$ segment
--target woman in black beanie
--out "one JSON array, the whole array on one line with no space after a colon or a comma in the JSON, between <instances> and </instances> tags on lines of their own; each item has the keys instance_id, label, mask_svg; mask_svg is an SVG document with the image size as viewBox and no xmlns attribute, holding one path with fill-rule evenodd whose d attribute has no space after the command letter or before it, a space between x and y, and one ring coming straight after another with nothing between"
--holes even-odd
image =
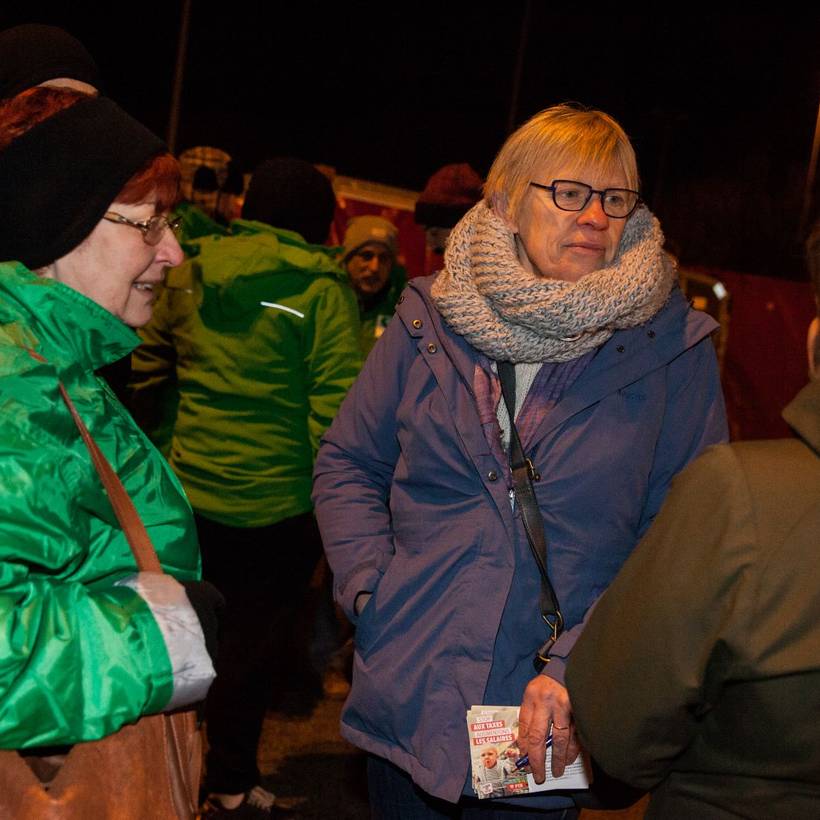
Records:
<instances>
[{"instance_id":1,"label":"woman in black beanie","mask_svg":"<svg viewBox=\"0 0 820 820\"><path fill-rule=\"evenodd\" d=\"M0 100L10 98L23 91L39 85L69 87L91 94L96 93L101 87L100 75L95 61L82 43L65 30L54 26L38 24L23 24L0 32Z\"/></svg>"},{"instance_id":2,"label":"woman in black beanie","mask_svg":"<svg viewBox=\"0 0 820 820\"><path fill-rule=\"evenodd\" d=\"M4 490L0 515L0 749L21 750L41 779L54 778L48 801L67 790L70 766L61 767L68 746L108 736L145 715L172 710L203 699L215 674L206 642L218 602L199 580L199 554L190 508L173 474L95 371L105 364L128 354L140 341L132 329L148 322L165 267L180 263L183 256L166 215L176 199L180 171L160 140L109 100L59 88L32 88L0 104L0 261L0 286L0 474ZM133 502L166 573L140 572L62 391L67 395ZM149 809L133 804L134 793L151 800L152 817L193 816L195 802L182 813L155 779L161 764L149 774L136 765L124 792L112 788L105 816L144 817ZM8 817L9 771L14 759L0 759L0 814Z\"/></svg>"}]
</instances>

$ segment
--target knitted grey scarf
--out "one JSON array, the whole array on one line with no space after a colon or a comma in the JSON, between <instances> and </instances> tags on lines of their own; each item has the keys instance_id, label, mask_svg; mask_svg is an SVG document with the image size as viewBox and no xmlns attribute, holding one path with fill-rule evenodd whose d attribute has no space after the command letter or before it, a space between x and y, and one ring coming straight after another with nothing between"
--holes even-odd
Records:
<instances>
[{"instance_id":1,"label":"knitted grey scarf","mask_svg":"<svg viewBox=\"0 0 820 820\"><path fill-rule=\"evenodd\" d=\"M571 360L603 344L615 330L637 326L653 317L667 300L675 279L674 267L662 249L663 236L657 219L642 206L627 221L616 257L608 266L586 275L575 283L541 277L527 271L520 263L514 236L506 224L482 201L467 213L450 235L445 256L445 267L431 287L433 302L451 328L491 359L520 362L557 362Z\"/></svg>"}]
</instances>

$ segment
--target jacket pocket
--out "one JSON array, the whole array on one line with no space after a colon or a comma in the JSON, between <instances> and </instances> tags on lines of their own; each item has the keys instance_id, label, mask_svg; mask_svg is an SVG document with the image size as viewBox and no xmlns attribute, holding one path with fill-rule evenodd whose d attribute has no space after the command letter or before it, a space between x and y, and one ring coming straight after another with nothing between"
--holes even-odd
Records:
<instances>
[{"instance_id":1,"label":"jacket pocket","mask_svg":"<svg viewBox=\"0 0 820 820\"><path fill-rule=\"evenodd\" d=\"M354 635L354 644L358 653L363 659L367 657L368 651L372 645L375 638L378 624L374 614L377 608L377 601L378 591L382 585L380 581L358 618Z\"/></svg>"}]
</instances>

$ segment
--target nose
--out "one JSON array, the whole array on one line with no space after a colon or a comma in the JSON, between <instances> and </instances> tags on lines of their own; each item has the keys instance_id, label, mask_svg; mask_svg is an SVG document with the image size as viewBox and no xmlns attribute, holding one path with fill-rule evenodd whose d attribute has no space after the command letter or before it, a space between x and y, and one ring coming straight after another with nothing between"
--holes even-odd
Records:
<instances>
[{"instance_id":1,"label":"nose","mask_svg":"<svg viewBox=\"0 0 820 820\"><path fill-rule=\"evenodd\" d=\"M604 212L600 194L594 193L585 207L578 215L578 225L588 225L596 230L605 230L608 226L609 217Z\"/></svg>"},{"instance_id":2,"label":"nose","mask_svg":"<svg viewBox=\"0 0 820 820\"><path fill-rule=\"evenodd\" d=\"M166 228L157 249L157 253L155 261L171 267L181 264L184 259L184 253L174 233L170 228Z\"/></svg>"},{"instance_id":3,"label":"nose","mask_svg":"<svg viewBox=\"0 0 820 820\"><path fill-rule=\"evenodd\" d=\"M367 263L367 267L370 272L375 274L379 271L380 261L378 256L373 256Z\"/></svg>"}]
</instances>

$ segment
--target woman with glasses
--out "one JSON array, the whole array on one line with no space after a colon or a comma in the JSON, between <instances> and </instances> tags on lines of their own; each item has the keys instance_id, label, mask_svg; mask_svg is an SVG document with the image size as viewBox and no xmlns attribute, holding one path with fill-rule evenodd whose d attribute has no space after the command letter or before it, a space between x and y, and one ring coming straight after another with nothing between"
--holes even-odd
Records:
<instances>
[{"instance_id":1,"label":"woman with glasses","mask_svg":"<svg viewBox=\"0 0 820 820\"><path fill-rule=\"evenodd\" d=\"M691 309L678 288L658 222L640 201L635 153L621 126L602 112L561 105L540 112L508 138L490 170L483 198L453 230L440 274L412 282L327 435L317 459L314 498L339 601L357 627L353 688L341 719L344 737L369 752L369 782L375 817L456 817L499 810L496 801L477 801L471 787L465 712L475 705L521 705L519 744L538 782L545 778L545 741L552 732L552 775L559 776L579 752L563 675L564 664L589 609L608 585L656 514L673 476L706 446L726 439L726 424L711 333L716 323ZM576 817L573 797L557 791L508 799L545 817ZM509 469L512 427L499 380L499 369L509 376L507 391L523 456L517 484ZM546 570L556 600L550 599L524 525L522 506L530 527L546 535ZM540 521L536 528L524 487L531 484ZM547 662L536 674L533 657L538 650ZM601 670L601 686L618 685Z\"/></svg>"},{"instance_id":2,"label":"woman with glasses","mask_svg":"<svg viewBox=\"0 0 820 820\"><path fill-rule=\"evenodd\" d=\"M0 473L3 485L0 525L0 748L23 750L44 779L56 774L68 745L108 735L143 715L172 709L203 699L214 676L202 625L215 626L213 591L199 582L199 556L191 510L176 478L94 370L131 352L139 341L133 329L148 322L165 267L182 262L182 253L166 216L177 196L179 169L162 142L109 100L66 89L36 87L0 103L0 260L0 292ZM127 491L168 574L140 572L61 390L61 385ZM164 798L153 797L160 813Z\"/></svg>"}]
</instances>

